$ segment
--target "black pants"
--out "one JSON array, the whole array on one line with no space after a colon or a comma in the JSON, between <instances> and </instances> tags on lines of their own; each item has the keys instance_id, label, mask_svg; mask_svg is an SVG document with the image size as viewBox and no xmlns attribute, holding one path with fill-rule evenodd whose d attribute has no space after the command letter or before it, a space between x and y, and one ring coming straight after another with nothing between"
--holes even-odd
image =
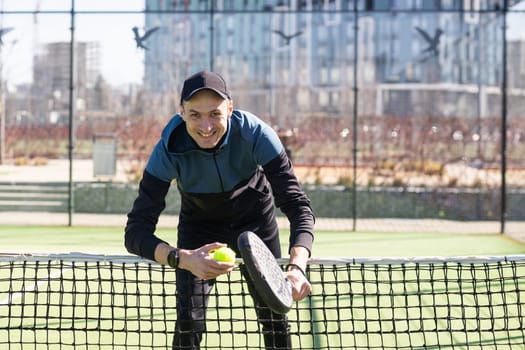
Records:
<instances>
[{"instance_id":1,"label":"black pants","mask_svg":"<svg viewBox=\"0 0 525 350\"><path fill-rule=\"evenodd\" d=\"M215 280L203 280L184 270L177 270L177 318L173 346L173 350L192 349L200 349L200 343L202 338L202 334L206 331L206 319L205 314L210 292L215 283ZM241 265L241 271L247 282L250 293L254 299L255 306L258 319L261 325L266 349L273 349L278 350L291 349L291 341L289 333L289 326L285 315L275 314L269 308L264 305L257 292L248 275L245 267Z\"/></svg>"}]
</instances>

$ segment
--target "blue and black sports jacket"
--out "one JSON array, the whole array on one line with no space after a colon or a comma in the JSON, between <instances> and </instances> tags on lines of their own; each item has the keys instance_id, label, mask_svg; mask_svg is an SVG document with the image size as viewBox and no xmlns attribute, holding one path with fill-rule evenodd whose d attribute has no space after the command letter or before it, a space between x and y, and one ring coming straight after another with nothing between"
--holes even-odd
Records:
<instances>
[{"instance_id":1,"label":"blue and black sports jacket","mask_svg":"<svg viewBox=\"0 0 525 350\"><path fill-rule=\"evenodd\" d=\"M286 215L290 222L290 246L302 246L311 251L313 239L314 216L310 206L310 201L300 186L283 146L274 130L250 112L234 110L228 122L227 132L219 146L212 150L201 149L188 134L182 117L177 114L172 118L164 129L160 140L152 151L139 186L139 193L129 214L125 232L125 245L129 252L153 260L155 247L163 241L154 234L159 216L165 207L165 198L172 183L176 183L181 196L181 206L179 217L177 246L186 249L195 249L205 244L217 241L223 242L235 247L237 236L245 230L253 231L266 241L278 240L278 230L275 218L274 204Z\"/></svg>"}]
</instances>

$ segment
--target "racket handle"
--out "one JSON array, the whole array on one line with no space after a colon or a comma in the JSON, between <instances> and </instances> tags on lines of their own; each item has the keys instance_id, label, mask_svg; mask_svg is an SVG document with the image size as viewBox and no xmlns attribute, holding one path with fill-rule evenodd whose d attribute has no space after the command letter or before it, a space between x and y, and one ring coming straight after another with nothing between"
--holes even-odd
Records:
<instances>
[{"instance_id":1,"label":"racket handle","mask_svg":"<svg viewBox=\"0 0 525 350\"><path fill-rule=\"evenodd\" d=\"M293 289L293 285L294 286L293 282L291 281L287 278L285 278L285 279L287 286L287 287L290 291L290 293Z\"/></svg>"}]
</instances>

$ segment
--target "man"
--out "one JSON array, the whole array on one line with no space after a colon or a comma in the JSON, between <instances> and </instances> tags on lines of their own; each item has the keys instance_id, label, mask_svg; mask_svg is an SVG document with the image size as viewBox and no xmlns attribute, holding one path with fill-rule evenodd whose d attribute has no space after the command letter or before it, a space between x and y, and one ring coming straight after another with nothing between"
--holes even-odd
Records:
<instances>
[{"instance_id":1,"label":"man","mask_svg":"<svg viewBox=\"0 0 525 350\"><path fill-rule=\"evenodd\" d=\"M234 263L214 261L207 252L226 245L237 251L237 236L247 230L257 233L276 257L281 257L278 227L275 218L274 203L290 220L290 263L285 274L293 284L293 298L297 301L306 297L312 288L304 273L312 246L314 219L309 200L301 188L283 146L274 130L251 113L233 109L233 103L224 79L214 72L202 71L188 78L184 83L181 95L180 114L175 115L167 124L147 163L139 188L139 193L129 214L125 232L125 245L129 252L176 268L177 292L177 318L173 349L198 349L205 326L205 310L210 292L217 276L233 271ZM272 313L263 303L247 277L263 332L267 349L291 349L289 331L285 316ZM165 206L165 196L174 180L181 196L177 243L175 247L154 235L156 223ZM247 271L240 269L246 277Z\"/></svg>"}]
</instances>

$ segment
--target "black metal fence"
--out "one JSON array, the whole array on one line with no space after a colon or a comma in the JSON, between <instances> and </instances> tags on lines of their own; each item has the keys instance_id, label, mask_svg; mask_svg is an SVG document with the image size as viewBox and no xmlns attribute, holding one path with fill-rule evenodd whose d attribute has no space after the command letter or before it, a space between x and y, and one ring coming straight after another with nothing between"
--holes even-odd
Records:
<instances>
[{"instance_id":1,"label":"black metal fence","mask_svg":"<svg viewBox=\"0 0 525 350\"><path fill-rule=\"evenodd\" d=\"M219 71L230 84L236 108L250 110L275 127L290 152L298 174L304 185L343 186L346 217L402 217L425 218L421 197L436 198L443 205L432 212L447 220L500 220L502 233L507 220L524 220L513 196L525 189L525 66L522 59L525 51L524 1L471 1L455 0L425 1L275 0L107 1L69 0L49 2L3 0L0 5L2 119L0 123L0 162L5 165L36 166L58 158L70 160L69 182L84 181L75 178L75 160L92 159L94 134L116 134L118 174L111 179L116 182L135 182L165 122L178 111L179 91L185 77L201 68ZM74 186L70 185L69 211L74 210ZM386 198L390 211L372 202ZM475 210L467 198L473 194L477 197Z\"/></svg>"}]
</instances>

